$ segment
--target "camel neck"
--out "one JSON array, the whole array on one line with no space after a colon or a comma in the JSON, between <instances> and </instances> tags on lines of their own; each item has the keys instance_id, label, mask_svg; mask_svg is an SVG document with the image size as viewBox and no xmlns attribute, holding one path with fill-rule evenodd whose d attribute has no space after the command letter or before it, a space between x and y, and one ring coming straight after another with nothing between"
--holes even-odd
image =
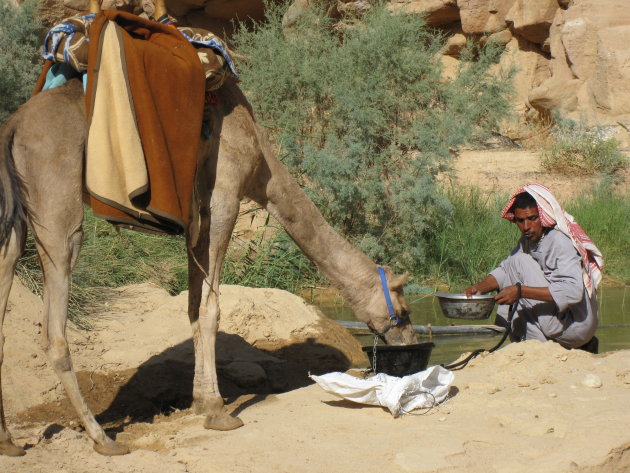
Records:
<instances>
[{"instance_id":1,"label":"camel neck","mask_svg":"<svg viewBox=\"0 0 630 473\"><path fill-rule=\"evenodd\" d=\"M375 290L380 290L380 281L376 264L354 247L328 224L316 207L287 171L275 158L267 156L266 162L270 169L270 175L265 187L265 201L262 202L270 213L278 220L300 248L306 255L341 293L344 298L353 308L357 316L362 307L369 302Z\"/></svg>"},{"instance_id":2,"label":"camel neck","mask_svg":"<svg viewBox=\"0 0 630 473\"><path fill-rule=\"evenodd\" d=\"M379 285L380 281L376 264L353 246L342 236L332 228L309 200L300 205L300 199L293 199L289 206L269 204L268 209L273 216L278 219L287 232L310 260L315 263L320 271L324 274L331 284L337 288L348 303L354 306L367 299ZM292 216L297 218L286 218L289 209Z\"/></svg>"}]
</instances>

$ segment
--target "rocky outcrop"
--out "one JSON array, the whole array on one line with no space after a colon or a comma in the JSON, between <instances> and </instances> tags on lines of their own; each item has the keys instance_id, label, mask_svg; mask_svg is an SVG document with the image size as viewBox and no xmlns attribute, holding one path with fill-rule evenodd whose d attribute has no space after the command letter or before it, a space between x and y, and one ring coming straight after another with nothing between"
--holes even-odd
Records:
<instances>
[{"instance_id":1,"label":"rocky outcrop","mask_svg":"<svg viewBox=\"0 0 630 473\"><path fill-rule=\"evenodd\" d=\"M501 0L457 0L459 19L454 28L452 18L442 21L435 21L434 12L453 3L446 0L410 0L404 3L404 11L424 13L432 26L448 28L452 35L442 53L455 58L469 39L490 39L506 46L500 63L504 68L514 64L518 69L515 79L515 108L523 118L545 115L556 110L565 116L591 124L615 126L622 142L629 143L627 128L630 127L630 93L627 86L630 81L630 50L626 47L630 37L630 11L627 0ZM399 7L402 2L392 2L392 7Z\"/></svg>"},{"instance_id":2,"label":"rocky outcrop","mask_svg":"<svg viewBox=\"0 0 630 473\"><path fill-rule=\"evenodd\" d=\"M486 37L506 46L501 61L502 67L517 66L517 72L514 80L515 92L515 107L522 118L531 118L558 110L563 116L582 121L589 125L608 125L616 128L617 137L626 145L630 144L630 88L630 49L626 46L630 40L630 11L627 0L457 0L459 19L454 28L451 17L443 21L435 21L434 12L453 4L447 0L408 0L403 11L424 13L432 26L447 28L452 33L444 53L455 58L468 39ZM391 3L393 8L400 5L400 1Z\"/></svg>"},{"instance_id":3,"label":"rocky outcrop","mask_svg":"<svg viewBox=\"0 0 630 473\"><path fill-rule=\"evenodd\" d=\"M500 64L504 67L516 66L514 105L522 118L532 118L558 110L565 116L591 124L616 126L621 140L630 143L627 130L630 126L630 50L627 46L630 39L630 9L626 0L389 0L389 7L396 12L425 15L428 25L443 29L450 37L443 53L449 68L455 67L458 55L468 40L483 41L492 40L506 47ZM263 20L265 4L260 0L167 0L167 7L182 23L207 28L229 37L232 32L232 20ZM284 25L288 30L313 1L324 6L331 17L337 18L347 14L355 15L369 8L369 0L295 0L285 14ZM103 0L119 8L146 10L152 0ZM88 0L63 0L66 6L81 9Z\"/></svg>"},{"instance_id":4,"label":"rocky outcrop","mask_svg":"<svg viewBox=\"0 0 630 473\"><path fill-rule=\"evenodd\" d=\"M627 46L630 39L630 11L626 0L574 0L566 10L560 9L556 12L550 31L549 40L551 56L549 61L550 77L529 93L529 100L532 106L543 110L557 109L569 115L581 115L601 122L620 121L626 125L630 124L630 94L628 88L630 81L630 51Z\"/></svg>"},{"instance_id":5,"label":"rocky outcrop","mask_svg":"<svg viewBox=\"0 0 630 473\"><path fill-rule=\"evenodd\" d=\"M511 27L515 34L537 44L544 45L549 36L550 27L557 11L559 6L557 0L541 0L534 2L523 0L516 0L506 15L506 21Z\"/></svg>"},{"instance_id":6,"label":"rocky outcrop","mask_svg":"<svg viewBox=\"0 0 630 473\"><path fill-rule=\"evenodd\" d=\"M458 0L457 4L459 11L462 28L465 34L478 34L495 33L503 30L508 27L507 20L507 14L510 10L515 0Z\"/></svg>"},{"instance_id":7,"label":"rocky outcrop","mask_svg":"<svg viewBox=\"0 0 630 473\"><path fill-rule=\"evenodd\" d=\"M506 47L500 63L504 69L514 65L517 69L514 81L514 107L523 119L545 116L556 110L564 116L593 125L609 125L615 127L621 141L629 145L630 111L630 49L626 48L630 37L630 10L626 0L389 0L390 8L394 11L411 14L424 14L429 26L443 29L450 36L443 52L448 70L454 70L459 53L470 39L483 42L491 40ZM295 0L291 11L292 22L310 0Z\"/></svg>"},{"instance_id":8,"label":"rocky outcrop","mask_svg":"<svg viewBox=\"0 0 630 473\"><path fill-rule=\"evenodd\" d=\"M434 26L437 25L445 25L451 23L460 21L460 15L456 0L391 0L390 5L393 10L401 10L407 13L414 14L424 14L428 25Z\"/></svg>"}]
</instances>

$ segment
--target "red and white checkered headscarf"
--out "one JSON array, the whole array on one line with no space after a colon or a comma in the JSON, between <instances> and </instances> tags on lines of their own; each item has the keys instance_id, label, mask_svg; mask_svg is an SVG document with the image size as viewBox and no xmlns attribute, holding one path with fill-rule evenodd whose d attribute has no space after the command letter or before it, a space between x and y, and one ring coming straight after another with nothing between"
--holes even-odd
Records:
<instances>
[{"instance_id":1,"label":"red and white checkered headscarf","mask_svg":"<svg viewBox=\"0 0 630 473\"><path fill-rule=\"evenodd\" d=\"M528 184L515 192L501 213L501 217L514 223L514 214L511 209L517 195L527 191L536 201L542 225L549 228L554 227L569 237L582 258L583 277L585 286L589 295L597 288L602 278L602 269L604 262L603 256L601 252L571 215L566 212L552 194L548 188L540 184Z\"/></svg>"}]
</instances>

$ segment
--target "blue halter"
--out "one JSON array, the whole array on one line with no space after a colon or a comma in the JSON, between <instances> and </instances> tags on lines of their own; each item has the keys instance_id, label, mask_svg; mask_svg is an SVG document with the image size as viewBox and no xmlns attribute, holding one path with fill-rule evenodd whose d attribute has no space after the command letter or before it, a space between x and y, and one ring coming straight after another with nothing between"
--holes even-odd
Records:
<instances>
[{"instance_id":1,"label":"blue halter","mask_svg":"<svg viewBox=\"0 0 630 473\"><path fill-rule=\"evenodd\" d=\"M378 268L379 276L380 274L381 283L387 306L390 319L390 322L395 322L394 325L401 324L404 320L396 315L394 309L390 296L386 278L385 272L382 267L379 266Z\"/></svg>"}]
</instances>

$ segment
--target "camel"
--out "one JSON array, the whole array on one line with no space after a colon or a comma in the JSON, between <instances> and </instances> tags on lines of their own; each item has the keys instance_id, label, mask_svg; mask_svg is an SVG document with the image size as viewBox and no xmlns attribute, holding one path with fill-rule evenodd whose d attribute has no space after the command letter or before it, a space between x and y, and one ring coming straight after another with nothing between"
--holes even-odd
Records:
<instances>
[{"instance_id":1,"label":"camel","mask_svg":"<svg viewBox=\"0 0 630 473\"><path fill-rule=\"evenodd\" d=\"M406 275L395 275L386 267L386 284L382 284L377 265L333 229L274 154L268 140L256 122L251 107L235 81L228 79L216 93L219 101L211 113L211 137L200 141L191 221L186 236L189 252L189 315L194 345L193 411L205 415L204 426L209 429L230 430L244 425L240 419L230 415L219 392L215 362L215 344L219 319L219 283L226 250L237 218L241 199L247 197L257 202L279 221L305 254L312 260L352 307L355 315L388 344L410 344L416 341L403 291ZM64 85L35 95L3 124L0 131L0 369L4 336L1 329L16 264L23 251L27 230L33 233L44 276L42 346L96 450L103 455L127 454L127 447L109 438L97 422L82 396L72 364L65 333L70 275L78 256L82 240L83 204L86 193L83 181L84 151L86 136L84 95L80 81L73 79ZM16 456L26 452L13 443L4 416L0 381L0 454ZM387 305L386 296L390 296L392 309Z\"/></svg>"}]
</instances>

